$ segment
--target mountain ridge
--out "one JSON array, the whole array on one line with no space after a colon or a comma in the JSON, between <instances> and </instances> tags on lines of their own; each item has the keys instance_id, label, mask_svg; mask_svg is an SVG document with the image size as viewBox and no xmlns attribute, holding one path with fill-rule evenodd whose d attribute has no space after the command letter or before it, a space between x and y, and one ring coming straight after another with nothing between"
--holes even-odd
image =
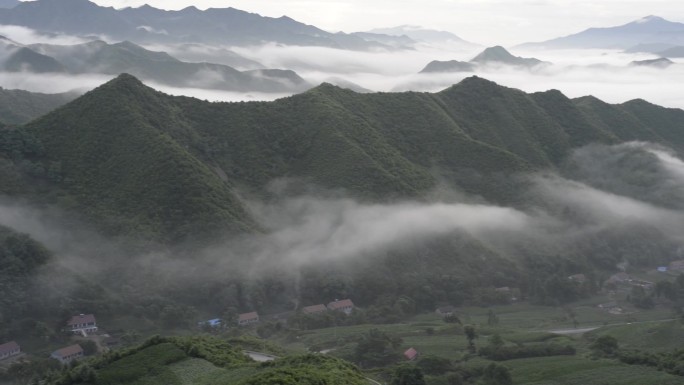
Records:
<instances>
[{"instance_id":1,"label":"mountain ridge","mask_svg":"<svg viewBox=\"0 0 684 385\"><path fill-rule=\"evenodd\" d=\"M191 98L169 96L148 87L131 75L124 75L23 127L41 142L45 150L44 164L59 163L61 168L59 187L78 202L77 210L88 208L94 220L113 232L133 232L166 242L193 236L193 227L208 233L258 231L259 226L239 197L240 189L264 197L272 181L290 177L328 189L340 189L357 198L371 201L419 198L443 182L499 205L515 202L517 188L511 175L556 169L572 149L592 143L612 144L638 140L665 144L684 152L684 110L665 109L640 101L611 106L594 98L569 99L557 91L529 94L474 76L436 94L412 92L360 94L325 83L304 93L272 102L210 103Z\"/></svg>"},{"instance_id":2,"label":"mountain ridge","mask_svg":"<svg viewBox=\"0 0 684 385\"><path fill-rule=\"evenodd\" d=\"M118 10L111 7L101 7L87 0L38 0L30 2L24 2L11 9L0 9L0 23L26 27L41 31L82 35L105 35L117 40L129 40L139 43L217 43L229 45L253 45L268 41L289 45L311 45L356 50L362 50L390 47L376 42L370 42L353 35L329 33L313 26L298 22L288 17L272 18L232 8L210 8L204 11L191 7L176 11L167 11L148 6L133 8L129 7Z\"/></svg>"},{"instance_id":3,"label":"mountain ridge","mask_svg":"<svg viewBox=\"0 0 684 385\"><path fill-rule=\"evenodd\" d=\"M671 22L661 17L651 15L619 26L598 28L590 28L577 33L541 42L523 44L518 47L525 48L594 48L625 49L642 44L684 44L684 23Z\"/></svg>"}]
</instances>

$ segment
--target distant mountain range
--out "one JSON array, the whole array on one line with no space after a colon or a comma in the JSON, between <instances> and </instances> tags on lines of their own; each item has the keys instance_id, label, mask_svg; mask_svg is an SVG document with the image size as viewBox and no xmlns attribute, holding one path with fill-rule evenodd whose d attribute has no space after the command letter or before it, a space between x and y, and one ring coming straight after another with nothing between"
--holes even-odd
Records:
<instances>
[{"instance_id":1,"label":"distant mountain range","mask_svg":"<svg viewBox=\"0 0 684 385\"><path fill-rule=\"evenodd\" d=\"M111 39L122 41L127 40L139 43L198 43L235 45L239 46L256 45L271 42L288 45L321 46L355 50L363 50L379 48L393 48L375 41L368 41L358 36L341 33L330 33L310 25L303 24L285 16L278 18L265 17L232 8L211 8L203 11L191 6L178 11L169 11L157 9L147 5L137 8L126 8L119 10L109 7L101 7L87 0L38 0L22 3L10 9L0 9L0 24L22 26L41 31L70 34L81 36L106 36Z\"/></svg>"},{"instance_id":2,"label":"distant mountain range","mask_svg":"<svg viewBox=\"0 0 684 385\"><path fill-rule=\"evenodd\" d=\"M0 47L4 47L4 52L7 56L1 63L3 71L14 72L88 74L117 75L121 73L130 73L143 79L171 86L226 90L242 92L256 91L261 92L298 92L312 87L293 71L273 69L259 69L239 71L227 65L208 63L192 63L180 61L164 52L154 52L127 41L111 44L101 41L96 41L74 45L60 45L38 44L24 46L3 37L0 41Z\"/></svg>"},{"instance_id":3,"label":"distant mountain range","mask_svg":"<svg viewBox=\"0 0 684 385\"><path fill-rule=\"evenodd\" d=\"M512 55L504 48L500 46L496 46L487 48L482 52L468 62L456 61L457 60L447 61L431 61L420 73L450 72L470 72L475 71L479 66L496 65L504 65L527 68L532 68L544 64L551 64L534 58L525 58Z\"/></svg>"},{"instance_id":4,"label":"distant mountain range","mask_svg":"<svg viewBox=\"0 0 684 385\"><path fill-rule=\"evenodd\" d=\"M627 49L634 46L647 44L674 45L684 45L684 23L671 22L656 16L648 16L621 26L602 28L591 28L579 33L542 42L534 43L526 43L519 47L526 48L565 49L571 48L586 49L596 48L615 49Z\"/></svg>"},{"instance_id":5,"label":"distant mountain range","mask_svg":"<svg viewBox=\"0 0 684 385\"><path fill-rule=\"evenodd\" d=\"M640 44L629 48L624 52L631 53L650 53L658 55L662 57L671 58L684 58L684 45L675 45L660 43L655 43L653 44Z\"/></svg>"},{"instance_id":6,"label":"distant mountain range","mask_svg":"<svg viewBox=\"0 0 684 385\"><path fill-rule=\"evenodd\" d=\"M373 200L420 196L443 181L498 204L509 204L516 194L510 180L500 176L554 168L574 149L592 143L616 143L638 140L665 144L680 151L684 150L684 111L659 107L640 100L612 106L592 97L570 100L557 91L528 94L474 76L439 93L383 93L361 94L324 84L304 93L270 103L210 103L186 97L172 97L150 89L130 75L123 75L21 128L33 143L40 143L41 156L31 155L36 169L47 169L52 163L61 165L53 189L60 190L71 210L77 210L109 233L128 234L171 242L202 234L210 235L220 231L258 231L259 226L237 194L235 185L258 193L276 178L301 178L320 186L347 191L350 195ZM24 194L19 183L12 194Z\"/></svg>"},{"instance_id":7,"label":"distant mountain range","mask_svg":"<svg viewBox=\"0 0 684 385\"><path fill-rule=\"evenodd\" d=\"M434 43L456 43L465 46L475 47L477 44L467 41L450 32L422 28L418 26L404 25L400 26L387 28L379 28L371 30L368 33L394 36L399 37L405 37L417 42Z\"/></svg>"}]
</instances>

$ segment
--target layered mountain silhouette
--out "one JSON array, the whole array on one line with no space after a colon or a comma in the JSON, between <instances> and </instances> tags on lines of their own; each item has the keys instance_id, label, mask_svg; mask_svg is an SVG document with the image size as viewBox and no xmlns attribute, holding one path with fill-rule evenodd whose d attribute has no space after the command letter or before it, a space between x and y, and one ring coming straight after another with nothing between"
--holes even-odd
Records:
<instances>
[{"instance_id":1,"label":"layered mountain silhouette","mask_svg":"<svg viewBox=\"0 0 684 385\"><path fill-rule=\"evenodd\" d=\"M629 65L636 66L642 66L658 68L666 68L674 64L674 62L667 58L658 58L654 59L642 60L636 61L632 61Z\"/></svg>"},{"instance_id":2,"label":"layered mountain silhouette","mask_svg":"<svg viewBox=\"0 0 684 385\"><path fill-rule=\"evenodd\" d=\"M468 62L456 61L457 60L447 61L431 61L420 73L449 72L471 72L477 70L480 66L497 65L504 65L522 68L532 68L540 65L549 63L533 58L525 58L512 55L504 48L500 46L486 48L486 49Z\"/></svg>"},{"instance_id":3,"label":"layered mountain silhouette","mask_svg":"<svg viewBox=\"0 0 684 385\"><path fill-rule=\"evenodd\" d=\"M113 44L97 41L68 46L60 45L39 44L24 46L9 40L2 40L6 47L5 52L11 53L1 66L5 71L43 73L53 72L75 74L96 74L117 75L121 73L130 73L143 79L171 86L226 90L244 92L254 91L267 92L299 92L310 88L309 84L294 72L289 70L265 69L239 71L229 66L205 62L199 63L183 62L164 52L151 51L128 41Z\"/></svg>"},{"instance_id":4,"label":"layered mountain silhouette","mask_svg":"<svg viewBox=\"0 0 684 385\"><path fill-rule=\"evenodd\" d=\"M92 35L97 36L104 35L119 41L127 40L142 43L199 43L233 45L252 45L272 42L289 45L322 46L358 50L385 47L379 43L365 40L357 36L341 33L330 33L310 25L303 24L285 16L278 18L270 18L232 8L212 8L202 11L192 6L178 11L169 11L157 9L147 5L137 8L126 8L119 10L109 7L101 7L87 0L37 0L22 3L10 9L0 9L0 24L24 26L35 30L84 36Z\"/></svg>"},{"instance_id":5,"label":"layered mountain silhouette","mask_svg":"<svg viewBox=\"0 0 684 385\"><path fill-rule=\"evenodd\" d=\"M591 28L576 34L537 43L527 43L520 46L528 48L578 48L582 49L597 48L626 49L639 45L651 44L684 45L684 24L669 21L657 16L648 16L621 26L602 28Z\"/></svg>"},{"instance_id":6,"label":"layered mountain silhouette","mask_svg":"<svg viewBox=\"0 0 684 385\"><path fill-rule=\"evenodd\" d=\"M659 107L640 100L613 106L592 97L569 99L557 91L528 94L474 76L436 94L410 92L361 94L325 84L304 93L273 102L235 103L211 103L185 97L173 97L152 90L130 75L123 75L21 128L41 146L42 155L35 160L47 165L59 165L55 188L68 197L69 209L78 211L111 233L128 234L171 242L204 233L258 231L259 225L239 197L238 190L247 190L259 196L271 182L282 177L295 178L319 186L347 191L350 195L371 200L421 196L439 184L445 182L495 203L508 204L516 200L516 185L509 175L556 168L572 149L591 143L616 143L639 140L665 144L679 151L684 151L684 111Z\"/></svg>"}]
</instances>

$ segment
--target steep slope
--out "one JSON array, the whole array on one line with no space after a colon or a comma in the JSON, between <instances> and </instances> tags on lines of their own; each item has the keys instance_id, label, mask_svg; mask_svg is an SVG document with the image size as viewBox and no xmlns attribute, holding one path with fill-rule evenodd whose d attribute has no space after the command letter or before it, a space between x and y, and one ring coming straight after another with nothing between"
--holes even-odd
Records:
<instances>
[{"instance_id":1,"label":"steep slope","mask_svg":"<svg viewBox=\"0 0 684 385\"><path fill-rule=\"evenodd\" d=\"M668 21L658 16L649 16L620 26L604 28L591 28L576 34L537 43L526 43L521 47L534 48L602 48L625 49L642 44L660 44L681 45L684 41L684 24Z\"/></svg>"},{"instance_id":2,"label":"steep slope","mask_svg":"<svg viewBox=\"0 0 684 385\"><path fill-rule=\"evenodd\" d=\"M190 142L195 141L195 134L165 97L145 87L136 79L128 75L123 75L71 103L26 126L27 130L40 138L46 157L61 164L62 176L60 186L73 195L81 208L110 231L142 238L161 239L168 242L179 241L203 233L210 235L218 230L245 231L254 227L247 213L228 185L207 165L199 161L171 137L170 132Z\"/></svg>"},{"instance_id":3,"label":"steep slope","mask_svg":"<svg viewBox=\"0 0 684 385\"><path fill-rule=\"evenodd\" d=\"M380 43L368 42L356 36L343 34L333 34L312 26L301 23L285 16L278 18L264 17L232 8L210 8L204 12L192 6L178 11L167 11L151 7L147 5L137 8L128 8L117 10L111 7L101 7L87 0L39 0L28 2L24 2L11 9L0 9L0 23L21 26L48 32L95 36L104 35L117 40L128 40L140 42L187 43L209 43L231 45L250 45L259 44L265 41L291 45L303 45L324 46L349 49L365 49L383 47Z\"/></svg>"}]
</instances>

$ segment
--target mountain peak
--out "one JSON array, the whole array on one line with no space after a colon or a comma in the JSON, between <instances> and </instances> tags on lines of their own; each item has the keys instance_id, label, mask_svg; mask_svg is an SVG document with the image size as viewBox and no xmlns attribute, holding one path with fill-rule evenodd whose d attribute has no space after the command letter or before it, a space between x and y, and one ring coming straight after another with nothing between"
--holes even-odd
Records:
<instances>
[{"instance_id":1,"label":"mountain peak","mask_svg":"<svg viewBox=\"0 0 684 385\"><path fill-rule=\"evenodd\" d=\"M107 82L98 88L107 87L125 88L129 89L142 88L146 88L146 86L138 79L134 76L127 73L122 73L115 78Z\"/></svg>"},{"instance_id":2,"label":"mountain peak","mask_svg":"<svg viewBox=\"0 0 684 385\"><path fill-rule=\"evenodd\" d=\"M482 52L470 61L474 62L482 62L493 61L506 62L516 58L502 46L492 46L494 47L489 47L482 51Z\"/></svg>"},{"instance_id":3,"label":"mountain peak","mask_svg":"<svg viewBox=\"0 0 684 385\"><path fill-rule=\"evenodd\" d=\"M663 18L658 16L652 15L650 15L635 21L634 23L640 24L657 22L661 22L668 21Z\"/></svg>"}]
</instances>

